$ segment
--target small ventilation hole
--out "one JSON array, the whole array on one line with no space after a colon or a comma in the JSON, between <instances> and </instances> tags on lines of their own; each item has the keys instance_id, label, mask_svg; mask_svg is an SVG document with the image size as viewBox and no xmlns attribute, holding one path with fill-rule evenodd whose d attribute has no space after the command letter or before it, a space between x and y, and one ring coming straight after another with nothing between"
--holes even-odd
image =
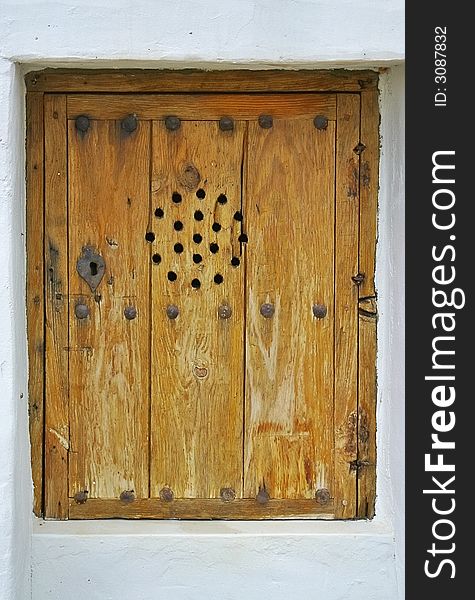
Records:
<instances>
[{"instance_id":1,"label":"small ventilation hole","mask_svg":"<svg viewBox=\"0 0 475 600\"><path fill-rule=\"evenodd\" d=\"M170 271L167 273L167 277L169 281L175 281L177 279L177 275L174 271Z\"/></svg>"},{"instance_id":2,"label":"small ventilation hole","mask_svg":"<svg viewBox=\"0 0 475 600\"><path fill-rule=\"evenodd\" d=\"M197 190L196 194L197 198L202 199L204 199L206 195L206 193L204 189L201 188Z\"/></svg>"},{"instance_id":3,"label":"small ventilation hole","mask_svg":"<svg viewBox=\"0 0 475 600\"><path fill-rule=\"evenodd\" d=\"M181 231L183 228L183 223L180 221L175 221L174 224L174 229L177 231Z\"/></svg>"},{"instance_id":4,"label":"small ventilation hole","mask_svg":"<svg viewBox=\"0 0 475 600\"><path fill-rule=\"evenodd\" d=\"M240 211L236 211L234 215L234 219L237 221L242 222L243 220L243 216L241 212Z\"/></svg>"},{"instance_id":5,"label":"small ventilation hole","mask_svg":"<svg viewBox=\"0 0 475 600\"><path fill-rule=\"evenodd\" d=\"M223 281L223 276L219 273L217 273L214 277L214 282L217 284L221 284Z\"/></svg>"},{"instance_id":6,"label":"small ventilation hole","mask_svg":"<svg viewBox=\"0 0 475 600\"><path fill-rule=\"evenodd\" d=\"M235 267L238 267L240 264L240 259L237 257L233 257L231 260L231 265Z\"/></svg>"},{"instance_id":7,"label":"small ventilation hole","mask_svg":"<svg viewBox=\"0 0 475 600\"><path fill-rule=\"evenodd\" d=\"M147 232L145 235L145 240L149 242L153 242L155 239L155 234L152 232Z\"/></svg>"},{"instance_id":8,"label":"small ventilation hole","mask_svg":"<svg viewBox=\"0 0 475 600\"><path fill-rule=\"evenodd\" d=\"M210 249L211 253L215 254L219 251L219 247L217 243L211 243L210 245Z\"/></svg>"},{"instance_id":9,"label":"small ventilation hole","mask_svg":"<svg viewBox=\"0 0 475 600\"><path fill-rule=\"evenodd\" d=\"M228 200L226 195L224 194L220 194L217 199L218 203L222 205L226 204Z\"/></svg>"},{"instance_id":10,"label":"small ventilation hole","mask_svg":"<svg viewBox=\"0 0 475 600\"><path fill-rule=\"evenodd\" d=\"M219 223L215 222L214 224L213 222L212 228L214 232L219 232L221 229L221 225Z\"/></svg>"},{"instance_id":11,"label":"small ventilation hole","mask_svg":"<svg viewBox=\"0 0 475 600\"><path fill-rule=\"evenodd\" d=\"M200 280L195 278L195 279L192 280L191 285L194 289L199 289L201 285L201 284Z\"/></svg>"},{"instance_id":12,"label":"small ventilation hole","mask_svg":"<svg viewBox=\"0 0 475 600\"><path fill-rule=\"evenodd\" d=\"M193 241L197 244L201 243L203 238L202 238L201 234L197 233L193 235Z\"/></svg>"},{"instance_id":13,"label":"small ventilation hole","mask_svg":"<svg viewBox=\"0 0 475 600\"><path fill-rule=\"evenodd\" d=\"M179 254L183 252L184 248L182 244L180 243L176 243L174 246L174 251Z\"/></svg>"},{"instance_id":14,"label":"small ventilation hole","mask_svg":"<svg viewBox=\"0 0 475 600\"><path fill-rule=\"evenodd\" d=\"M246 243L248 242L248 238L247 234L243 233L239 235L238 240L238 241L242 243Z\"/></svg>"},{"instance_id":15,"label":"small ventilation hole","mask_svg":"<svg viewBox=\"0 0 475 600\"><path fill-rule=\"evenodd\" d=\"M182 202L182 198L181 194L177 192L173 192L172 195L172 201L176 204L180 203Z\"/></svg>"},{"instance_id":16,"label":"small ventilation hole","mask_svg":"<svg viewBox=\"0 0 475 600\"><path fill-rule=\"evenodd\" d=\"M198 264L202 262L202 256L199 254L193 254L193 262L196 264Z\"/></svg>"},{"instance_id":17,"label":"small ventilation hole","mask_svg":"<svg viewBox=\"0 0 475 600\"><path fill-rule=\"evenodd\" d=\"M202 221L204 217L203 212L199 210L196 210L194 214L194 219L198 221Z\"/></svg>"},{"instance_id":18,"label":"small ventilation hole","mask_svg":"<svg viewBox=\"0 0 475 600\"><path fill-rule=\"evenodd\" d=\"M156 208L154 213L157 218L163 218L164 216L164 212L162 208Z\"/></svg>"},{"instance_id":19,"label":"small ventilation hole","mask_svg":"<svg viewBox=\"0 0 475 600\"><path fill-rule=\"evenodd\" d=\"M156 264L159 264L161 261L161 256L157 253L156 253L152 255L152 262Z\"/></svg>"}]
</instances>

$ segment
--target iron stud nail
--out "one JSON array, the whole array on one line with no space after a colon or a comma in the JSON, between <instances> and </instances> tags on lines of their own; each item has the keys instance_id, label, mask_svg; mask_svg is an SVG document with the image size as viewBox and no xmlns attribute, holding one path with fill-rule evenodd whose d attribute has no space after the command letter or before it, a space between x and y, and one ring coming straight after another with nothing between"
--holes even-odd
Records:
<instances>
[{"instance_id":1,"label":"iron stud nail","mask_svg":"<svg viewBox=\"0 0 475 600\"><path fill-rule=\"evenodd\" d=\"M128 116L124 118L121 122L121 128L128 133L131 133L137 129L138 123L137 117L134 115L128 115Z\"/></svg>"},{"instance_id":2,"label":"iron stud nail","mask_svg":"<svg viewBox=\"0 0 475 600\"><path fill-rule=\"evenodd\" d=\"M228 117L222 117L219 122L219 127L221 131L232 131L234 128L234 122L232 118Z\"/></svg>"},{"instance_id":3,"label":"iron stud nail","mask_svg":"<svg viewBox=\"0 0 475 600\"><path fill-rule=\"evenodd\" d=\"M327 313L327 308L325 305L321 304L314 304L312 308L312 310L313 314L316 318L321 319L325 317Z\"/></svg>"},{"instance_id":4,"label":"iron stud nail","mask_svg":"<svg viewBox=\"0 0 475 600\"><path fill-rule=\"evenodd\" d=\"M359 273L352 277L352 281L357 285L359 286L364 281L365 277L366 276L362 273Z\"/></svg>"},{"instance_id":5,"label":"iron stud nail","mask_svg":"<svg viewBox=\"0 0 475 600\"><path fill-rule=\"evenodd\" d=\"M83 133L84 133L88 130L90 123L89 119L88 117L84 115L79 115L75 120L75 126L77 130Z\"/></svg>"},{"instance_id":6,"label":"iron stud nail","mask_svg":"<svg viewBox=\"0 0 475 600\"><path fill-rule=\"evenodd\" d=\"M363 143L359 142L355 147L353 150L354 153L358 155L360 155L366 148L366 147Z\"/></svg>"},{"instance_id":7,"label":"iron stud nail","mask_svg":"<svg viewBox=\"0 0 475 600\"><path fill-rule=\"evenodd\" d=\"M174 116L169 116L165 118L165 124L166 128L170 131L175 131L179 129L181 125L181 123L180 119Z\"/></svg>"},{"instance_id":8,"label":"iron stud nail","mask_svg":"<svg viewBox=\"0 0 475 600\"><path fill-rule=\"evenodd\" d=\"M137 316L137 309L133 306L129 306L124 309L124 315L127 320L132 320L136 318Z\"/></svg>"},{"instance_id":9,"label":"iron stud nail","mask_svg":"<svg viewBox=\"0 0 475 600\"><path fill-rule=\"evenodd\" d=\"M320 488L319 490L318 488L315 494L315 498L318 504L323 505L327 505L330 501L331 498L329 490L325 488Z\"/></svg>"},{"instance_id":10,"label":"iron stud nail","mask_svg":"<svg viewBox=\"0 0 475 600\"><path fill-rule=\"evenodd\" d=\"M120 500L125 503L130 503L134 501L135 499L135 495L133 490L124 490L120 495Z\"/></svg>"},{"instance_id":11,"label":"iron stud nail","mask_svg":"<svg viewBox=\"0 0 475 600\"><path fill-rule=\"evenodd\" d=\"M82 303L78 303L75 307L75 314L78 319L84 319L88 317L89 315L89 309L87 305Z\"/></svg>"},{"instance_id":12,"label":"iron stud nail","mask_svg":"<svg viewBox=\"0 0 475 600\"><path fill-rule=\"evenodd\" d=\"M234 501L236 497L236 493L234 489L227 487L228 488L223 488L220 490L220 494L221 498L224 502L230 502Z\"/></svg>"},{"instance_id":13,"label":"iron stud nail","mask_svg":"<svg viewBox=\"0 0 475 600\"><path fill-rule=\"evenodd\" d=\"M270 318L274 315L275 311L275 308L273 304L269 303L265 303L261 305L260 310L261 315L265 318Z\"/></svg>"},{"instance_id":14,"label":"iron stud nail","mask_svg":"<svg viewBox=\"0 0 475 600\"><path fill-rule=\"evenodd\" d=\"M170 502L174 500L174 493L167 485L160 490L159 495L160 499L165 502Z\"/></svg>"},{"instance_id":15,"label":"iron stud nail","mask_svg":"<svg viewBox=\"0 0 475 600\"><path fill-rule=\"evenodd\" d=\"M177 318L179 314L179 310L177 306L175 305L168 305L166 309L166 313L170 320L171 318L172 320Z\"/></svg>"},{"instance_id":16,"label":"iron stud nail","mask_svg":"<svg viewBox=\"0 0 475 600\"><path fill-rule=\"evenodd\" d=\"M218 311L218 315L220 319L228 319L230 318L232 314L232 310L230 306L226 304L223 304L219 306Z\"/></svg>"},{"instance_id":17,"label":"iron stud nail","mask_svg":"<svg viewBox=\"0 0 475 600\"><path fill-rule=\"evenodd\" d=\"M319 130L323 130L327 129L328 125L328 119L326 116L322 115L317 115L314 119L314 126Z\"/></svg>"},{"instance_id":18,"label":"iron stud nail","mask_svg":"<svg viewBox=\"0 0 475 600\"><path fill-rule=\"evenodd\" d=\"M256 497L256 501L260 504L265 504L269 501L270 497L270 496L266 489L262 488L261 488L258 493Z\"/></svg>"},{"instance_id":19,"label":"iron stud nail","mask_svg":"<svg viewBox=\"0 0 475 600\"><path fill-rule=\"evenodd\" d=\"M88 491L87 490L83 490L78 492L74 495L74 499L77 504L84 504L87 500L88 495Z\"/></svg>"},{"instance_id":20,"label":"iron stud nail","mask_svg":"<svg viewBox=\"0 0 475 600\"><path fill-rule=\"evenodd\" d=\"M260 115L258 118L258 122L261 128L268 129L272 128L273 124L273 117L270 115Z\"/></svg>"}]
</instances>

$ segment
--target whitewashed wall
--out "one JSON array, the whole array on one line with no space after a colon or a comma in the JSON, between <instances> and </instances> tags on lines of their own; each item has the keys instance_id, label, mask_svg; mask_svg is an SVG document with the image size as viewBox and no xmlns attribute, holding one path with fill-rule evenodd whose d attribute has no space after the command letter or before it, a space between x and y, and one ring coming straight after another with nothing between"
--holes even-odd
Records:
<instances>
[{"instance_id":1,"label":"whitewashed wall","mask_svg":"<svg viewBox=\"0 0 475 600\"><path fill-rule=\"evenodd\" d=\"M324 597L328 600L401 600L403 596L402 570L404 485L403 362L404 287L403 268L403 127L404 83L402 66L393 67L404 60L404 17L402 0L86 0L2 0L0 15L0 540L0 600L44 600L115 599L127 595L142 600L174 596L174 600L283 598ZM378 437L379 449L377 517L370 523L191 523L131 523L123 522L47 523L31 518L31 487L27 425L24 217L24 72L45 66L128 67L282 68L361 67L391 66L381 80L382 144L380 215L377 275L380 315L378 335Z\"/></svg>"}]
</instances>

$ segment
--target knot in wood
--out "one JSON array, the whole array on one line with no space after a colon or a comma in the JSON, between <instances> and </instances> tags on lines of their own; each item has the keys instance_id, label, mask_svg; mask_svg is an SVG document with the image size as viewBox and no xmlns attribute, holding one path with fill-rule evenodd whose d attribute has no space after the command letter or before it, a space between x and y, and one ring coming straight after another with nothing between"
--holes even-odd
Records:
<instances>
[{"instance_id":1,"label":"knot in wood","mask_svg":"<svg viewBox=\"0 0 475 600\"><path fill-rule=\"evenodd\" d=\"M207 377L208 375L208 369L204 366L198 366L196 364L193 368L193 372L195 376L199 379L203 379Z\"/></svg>"}]
</instances>

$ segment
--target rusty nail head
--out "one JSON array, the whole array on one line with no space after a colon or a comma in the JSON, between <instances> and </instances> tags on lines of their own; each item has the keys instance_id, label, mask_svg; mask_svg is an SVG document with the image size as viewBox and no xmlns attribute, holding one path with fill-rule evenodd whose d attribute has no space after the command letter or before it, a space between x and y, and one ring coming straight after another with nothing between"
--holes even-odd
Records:
<instances>
[{"instance_id":1,"label":"rusty nail head","mask_svg":"<svg viewBox=\"0 0 475 600\"><path fill-rule=\"evenodd\" d=\"M179 310L177 306L175 305L168 305L166 309L166 313L169 318L172 319L172 320L177 318L179 314Z\"/></svg>"},{"instance_id":2,"label":"rusty nail head","mask_svg":"<svg viewBox=\"0 0 475 600\"><path fill-rule=\"evenodd\" d=\"M174 500L174 493L167 485L160 490L159 495L159 496L161 500L166 502L170 502Z\"/></svg>"},{"instance_id":3,"label":"rusty nail head","mask_svg":"<svg viewBox=\"0 0 475 600\"><path fill-rule=\"evenodd\" d=\"M232 118L228 117L222 117L219 122L219 127L221 131L232 131L234 128L234 122Z\"/></svg>"},{"instance_id":4,"label":"rusty nail head","mask_svg":"<svg viewBox=\"0 0 475 600\"><path fill-rule=\"evenodd\" d=\"M122 502L129 503L134 501L135 499L135 495L133 490L124 490L120 495L120 499Z\"/></svg>"},{"instance_id":5,"label":"rusty nail head","mask_svg":"<svg viewBox=\"0 0 475 600\"><path fill-rule=\"evenodd\" d=\"M272 128L273 124L273 117L270 115L260 115L258 119L258 122L261 128L268 129Z\"/></svg>"},{"instance_id":6,"label":"rusty nail head","mask_svg":"<svg viewBox=\"0 0 475 600\"><path fill-rule=\"evenodd\" d=\"M137 316L137 309L133 306L129 306L124 309L124 315L127 320L132 320L136 318Z\"/></svg>"},{"instance_id":7,"label":"rusty nail head","mask_svg":"<svg viewBox=\"0 0 475 600\"><path fill-rule=\"evenodd\" d=\"M75 126L77 130L83 133L87 131L89 127L90 123L89 118L85 115L79 115L75 120Z\"/></svg>"},{"instance_id":8,"label":"rusty nail head","mask_svg":"<svg viewBox=\"0 0 475 600\"><path fill-rule=\"evenodd\" d=\"M359 142L355 147L353 150L354 153L358 155L360 155L366 148L366 147L363 143Z\"/></svg>"},{"instance_id":9,"label":"rusty nail head","mask_svg":"<svg viewBox=\"0 0 475 600\"><path fill-rule=\"evenodd\" d=\"M331 498L330 494L328 489L324 488L321 488L316 490L315 498L318 504L322 505L326 505L330 502Z\"/></svg>"},{"instance_id":10,"label":"rusty nail head","mask_svg":"<svg viewBox=\"0 0 475 600\"><path fill-rule=\"evenodd\" d=\"M224 502L230 502L234 501L236 497L236 493L234 489L227 487L228 488L223 488L220 490L220 494L221 498Z\"/></svg>"},{"instance_id":11,"label":"rusty nail head","mask_svg":"<svg viewBox=\"0 0 475 600\"><path fill-rule=\"evenodd\" d=\"M131 133L137 129L138 123L137 117L134 115L128 115L128 116L124 118L121 122L121 128L127 132L127 133Z\"/></svg>"},{"instance_id":12,"label":"rusty nail head","mask_svg":"<svg viewBox=\"0 0 475 600\"><path fill-rule=\"evenodd\" d=\"M257 502L260 504L265 504L269 501L270 497L270 496L266 489L262 488L261 488L258 493L256 497Z\"/></svg>"},{"instance_id":13,"label":"rusty nail head","mask_svg":"<svg viewBox=\"0 0 475 600\"><path fill-rule=\"evenodd\" d=\"M169 116L165 118L165 124L166 128L170 131L175 131L179 129L181 125L181 123L180 119L174 116Z\"/></svg>"},{"instance_id":14,"label":"rusty nail head","mask_svg":"<svg viewBox=\"0 0 475 600\"><path fill-rule=\"evenodd\" d=\"M87 490L83 490L78 492L74 495L74 499L77 504L84 504L87 500L88 492Z\"/></svg>"},{"instance_id":15,"label":"rusty nail head","mask_svg":"<svg viewBox=\"0 0 475 600\"><path fill-rule=\"evenodd\" d=\"M270 318L274 315L275 311L275 308L273 304L269 303L265 303L261 305L260 310L261 315L265 318Z\"/></svg>"},{"instance_id":16,"label":"rusty nail head","mask_svg":"<svg viewBox=\"0 0 475 600\"><path fill-rule=\"evenodd\" d=\"M87 305L82 303L78 303L75 307L75 314L78 319L84 319L88 317L89 315L89 309Z\"/></svg>"},{"instance_id":17,"label":"rusty nail head","mask_svg":"<svg viewBox=\"0 0 475 600\"><path fill-rule=\"evenodd\" d=\"M325 305L321 304L314 304L312 308L313 315L317 318L321 319L325 317L327 313L327 308Z\"/></svg>"},{"instance_id":18,"label":"rusty nail head","mask_svg":"<svg viewBox=\"0 0 475 600\"><path fill-rule=\"evenodd\" d=\"M328 119L326 116L322 115L317 115L314 119L314 126L319 130L323 130L327 129L328 123Z\"/></svg>"},{"instance_id":19,"label":"rusty nail head","mask_svg":"<svg viewBox=\"0 0 475 600\"><path fill-rule=\"evenodd\" d=\"M230 318L232 314L232 310L230 306L226 304L223 304L219 306L218 311L218 315L220 319L228 319Z\"/></svg>"},{"instance_id":20,"label":"rusty nail head","mask_svg":"<svg viewBox=\"0 0 475 600\"><path fill-rule=\"evenodd\" d=\"M364 280L365 279L365 275L362 273L358 273L358 274L352 277L352 281L357 285L360 285Z\"/></svg>"}]
</instances>

